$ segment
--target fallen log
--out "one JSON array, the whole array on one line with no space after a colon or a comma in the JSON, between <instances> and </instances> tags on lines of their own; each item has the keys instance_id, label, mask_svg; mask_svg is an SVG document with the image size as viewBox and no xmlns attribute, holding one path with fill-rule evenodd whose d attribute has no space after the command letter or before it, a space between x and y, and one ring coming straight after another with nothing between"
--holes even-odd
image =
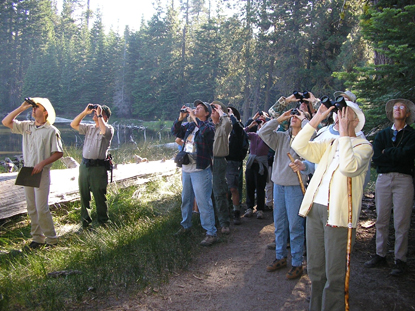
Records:
<instances>
[{"instance_id":1,"label":"fallen log","mask_svg":"<svg viewBox=\"0 0 415 311\"><path fill-rule=\"evenodd\" d=\"M171 175L175 173L177 169L176 165L172 159L167 161L157 161L145 162L138 164L133 163L127 164L118 164L117 169L113 171L113 181L117 186L122 188L145 183L149 181L156 176L161 175ZM15 185L15 180L18 172L13 173L8 173L0 174L0 196L2 199L0 203L0 219L5 219L17 215L26 213L26 202L24 192L24 187ZM78 181L79 169L73 169L51 170L51 183L49 199L49 205L51 205L79 200Z\"/></svg>"}]
</instances>

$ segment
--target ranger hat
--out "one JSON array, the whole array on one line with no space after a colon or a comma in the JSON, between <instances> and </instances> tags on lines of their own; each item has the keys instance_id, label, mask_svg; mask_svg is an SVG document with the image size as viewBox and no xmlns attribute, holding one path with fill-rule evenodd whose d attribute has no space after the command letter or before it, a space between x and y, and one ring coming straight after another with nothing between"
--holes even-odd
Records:
<instances>
[{"instance_id":1,"label":"ranger hat","mask_svg":"<svg viewBox=\"0 0 415 311\"><path fill-rule=\"evenodd\" d=\"M44 107L48 114L46 121L50 123L51 125L55 122L56 116L56 114L54 109L51 103L47 98L33 97L34 98L29 98L36 103L41 105Z\"/></svg>"}]
</instances>

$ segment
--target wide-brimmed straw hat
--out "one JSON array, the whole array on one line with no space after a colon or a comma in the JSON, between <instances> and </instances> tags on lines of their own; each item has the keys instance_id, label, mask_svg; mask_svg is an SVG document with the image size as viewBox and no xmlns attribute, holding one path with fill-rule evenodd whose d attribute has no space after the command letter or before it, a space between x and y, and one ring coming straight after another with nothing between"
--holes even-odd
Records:
<instances>
[{"instance_id":1,"label":"wide-brimmed straw hat","mask_svg":"<svg viewBox=\"0 0 415 311\"><path fill-rule=\"evenodd\" d=\"M55 121L56 117L56 114L54 109L51 103L47 98L34 97L29 99L33 100L36 103L42 105L46 110L48 114L48 116L46 120L50 124L52 125Z\"/></svg>"},{"instance_id":2,"label":"wide-brimmed straw hat","mask_svg":"<svg viewBox=\"0 0 415 311\"><path fill-rule=\"evenodd\" d=\"M358 104L354 103L350 101L346 101L347 106L351 108L356 114L359 120L359 122L356 127L355 129L355 133L356 133L360 132L363 128L365 123L365 117L363 111L359 108Z\"/></svg>"},{"instance_id":3,"label":"wide-brimmed straw hat","mask_svg":"<svg viewBox=\"0 0 415 311\"><path fill-rule=\"evenodd\" d=\"M388 118L391 122L394 122L393 113L393 108L396 103L401 103L405 105L409 110L410 114L408 118L406 119L406 123L410 125L415 122L415 105L412 101L405 99L391 99L386 103L385 108L386 114Z\"/></svg>"}]
</instances>

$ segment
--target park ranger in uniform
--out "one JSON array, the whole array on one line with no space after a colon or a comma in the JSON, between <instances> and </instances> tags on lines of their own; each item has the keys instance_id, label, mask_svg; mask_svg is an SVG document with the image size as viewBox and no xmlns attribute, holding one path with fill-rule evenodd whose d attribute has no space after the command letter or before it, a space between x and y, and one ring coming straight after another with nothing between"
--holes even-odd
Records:
<instances>
[{"instance_id":1,"label":"park ranger in uniform","mask_svg":"<svg viewBox=\"0 0 415 311\"><path fill-rule=\"evenodd\" d=\"M111 111L108 106L95 105L89 104L71 123L71 127L78 131L81 135L85 135L85 139L83 149L83 157L79 172L79 186L81 201L81 214L82 226L85 230L92 221L89 210L90 208L91 192L93 193L96 204L97 216L97 220L100 225L106 224L109 220L106 193L108 182L107 168L105 166L105 161L114 133L113 127L107 123L111 115ZM94 124L80 124L84 117L94 112L93 118Z\"/></svg>"}]
</instances>

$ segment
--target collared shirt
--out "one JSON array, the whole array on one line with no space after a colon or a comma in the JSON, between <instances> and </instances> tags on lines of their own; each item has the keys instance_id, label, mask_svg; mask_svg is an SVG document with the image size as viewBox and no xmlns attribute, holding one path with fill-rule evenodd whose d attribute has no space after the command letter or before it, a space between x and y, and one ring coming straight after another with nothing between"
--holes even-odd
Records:
<instances>
[{"instance_id":1,"label":"collared shirt","mask_svg":"<svg viewBox=\"0 0 415 311\"><path fill-rule=\"evenodd\" d=\"M20 121L14 120L13 123L12 133L22 134L23 138L22 142L24 165L28 167L33 167L42 161L50 157L54 152L63 152L61 138L59 130L55 127L47 122L40 126L36 126L34 121ZM50 163L43 168L50 168L53 163Z\"/></svg>"},{"instance_id":2,"label":"collared shirt","mask_svg":"<svg viewBox=\"0 0 415 311\"><path fill-rule=\"evenodd\" d=\"M114 134L114 130L112 126L107 124L107 128L105 134L100 134L100 128L93 124L82 124L82 122L79 126L79 132L81 135L85 135L85 139L83 149L83 158L96 160L97 159L103 160L107 157L107 152L110 146L112 138Z\"/></svg>"}]
</instances>

